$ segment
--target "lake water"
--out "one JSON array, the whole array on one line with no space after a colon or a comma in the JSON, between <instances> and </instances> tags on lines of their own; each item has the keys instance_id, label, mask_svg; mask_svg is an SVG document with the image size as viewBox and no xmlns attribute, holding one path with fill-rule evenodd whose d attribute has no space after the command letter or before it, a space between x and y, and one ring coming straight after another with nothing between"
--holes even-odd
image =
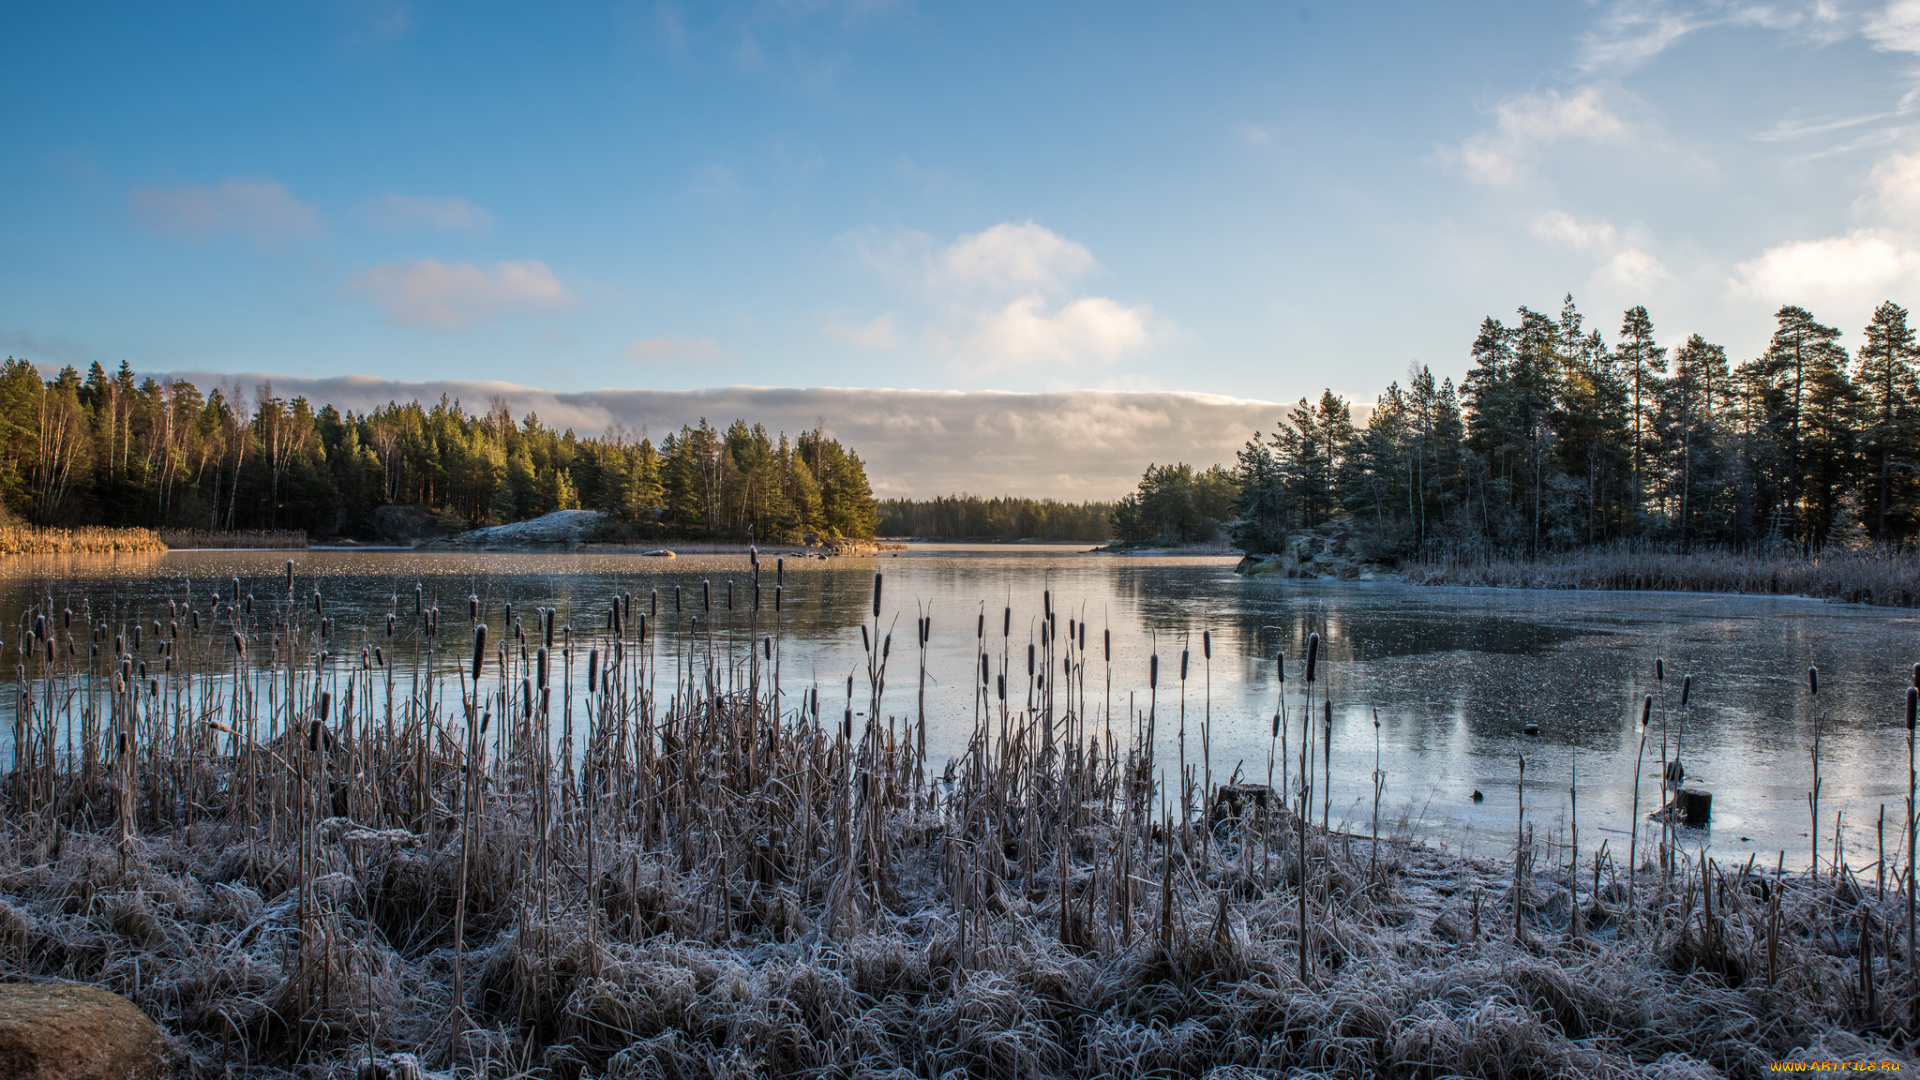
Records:
<instances>
[{"instance_id":1,"label":"lake water","mask_svg":"<svg viewBox=\"0 0 1920 1080\"><path fill-rule=\"evenodd\" d=\"M1512 844L1520 760L1526 757L1526 807L1541 836L1566 827L1570 778L1576 773L1583 850L1608 839L1624 860L1643 694L1657 694L1642 788L1642 813L1657 805L1660 731L1684 735L1688 784L1713 792L1713 825L1682 835L1688 849L1710 846L1716 857L1806 864L1812 730L1822 723L1821 861L1830 858L1836 813L1843 814L1849 865L1874 862L1875 820L1884 804L1889 853L1900 839L1907 779L1903 692L1920 650L1920 615L1797 599L1675 594L1542 592L1238 578L1231 558L1110 557L1074 547L921 545L873 558L785 561L782 666L788 691L819 682L823 715L839 713L848 674L864 668L859 622L869 614L874 571L885 572L883 624L896 627L884 713L912 715L915 693L914 619L931 613L928 703L930 753L936 765L962 749L974 717L978 616L986 613L986 644L998 673L1006 608L1012 608L1010 700L1026 697L1025 645L1041 617L1044 592L1067 617L1090 625L1086 690L1096 713L1106 708L1101 632L1112 631L1112 725L1147 707L1149 655L1160 654L1157 726L1161 761L1177 760L1181 649L1192 650L1184 697L1190 763L1200 763L1199 722L1210 713L1214 780L1234 772L1265 782L1276 697L1274 654L1288 657L1288 706L1297 748L1303 652L1310 629L1324 638L1318 688L1332 698L1332 818L1367 827L1377 738L1385 786L1382 820L1409 814L1423 837L1493 853ZM0 617L14 622L35 599L149 620L191 590L199 606L238 576L246 593L285 596L285 562L291 553L302 597L319 588L342 633L380 625L396 601L409 612L416 583L456 621L445 662L467 653L466 596L477 593L499 633L501 607L558 606L560 622L599 629L612 595L661 596L658 632L675 641L711 584L714 630L745 657L752 579L746 556L684 556L673 561L625 555L310 551L304 552L172 552L155 556L13 559L0 568ZM763 590L772 590L774 551L763 555ZM1690 708L1679 708L1680 680L1693 675ZM1807 693L1807 666L1820 668L1820 695ZM1212 633L1212 662L1202 659L1202 632ZM1654 680L1655 658L1665 658L1666 682Z\"/></svg>"}]
</instances>

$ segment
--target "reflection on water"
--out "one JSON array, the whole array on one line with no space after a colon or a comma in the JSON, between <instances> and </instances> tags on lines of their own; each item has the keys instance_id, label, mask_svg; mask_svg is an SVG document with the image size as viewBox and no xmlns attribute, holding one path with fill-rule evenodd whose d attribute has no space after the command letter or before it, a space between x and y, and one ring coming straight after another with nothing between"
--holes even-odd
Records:
<instances>
[{"instance_id":1,"label":"reflection on water","mask_svg":"<svg viewBox=\"0 0 1920 1080\"><path fill-rule=\"evenodd\" d=\"M1086 694L1117 730L1148 709L1147 657L1157 649L1164 673L1153 701L1162 733L1188 718L1190 760L1199 763L1198 721L1211 715L1213 776L1266 777L1276 699L1274 655L1288 658L1288 709L1296 711L1305 635L1317 629L1325 643L1322 684L1334 698L1333 811L1360 823L1369 815L1376 732L1388 785L1384 817L1410 813L1426 835L1489 851L1511 843L1520 756L1525 755L1529 818L1564 832L1569 785L1577 769L1583 850L1608 837L1622 847L1632 793L1641 695L1657 695L1642 799L1655 800L1661 735L1683 742L1689 782L1714 792L1714 826L1685 837L1725 855L1807 857L1809 752L1816 711L1823 724L1822 859L1829 854L1836 813L1843 816L1851 865L1872 863L1880 806L1888 808L1888 851L1898 841L1906 791L1905 685L1920 648L1915 614L1783 598L1416 588L1392 584L1247 580L1231 574L1233 558L1118 558L1068 547L928 545L871 559L787 559L782 580L783 672L790 693L817 681L831 703L863 660L858 624L871 602L872 573L886 572L885 608L898 627L886 710L903 715L914 709L912 627L922 609L933 615L927 699L933 757L958 753L973 719L981 614L995 669L1010 654L1018 704L1025 646L1041 618L1044 590L1067 616L1090 625ZM554 606L584 633L601 629L609 597L633 592L636 613L658 595L658 633L675 642L711 595L713 629L744 661L753 577L745 556L686 556L670 561L635 556L314 551L292 554L301 596L321 589L342 633L380 625L394 604L410 611L414 587L463 619L472 593L499 630L502 607ZM284 598L286 552L173 552L158 556L15 558L0 570L0 617L14 621L34 599L136 619L190 593L203 606L214 588ZM771 607L774 551L763 558L763 602ZM1809 664L1822 671L1817 703L1804 689ZM446 664L469 647L461 634L449 634ZM1679 708L1679 682L1694 676L1690 708ZM1193 654L1185 686L1176 677L1182 648ZM1102 664L1101 633L1112 632L1112 664ZM1213 660L1201 657L1201 631L1212 631ZM1654 658L1665 657L1667 682L1654 681Z\"/></svg>"}]
</instances>

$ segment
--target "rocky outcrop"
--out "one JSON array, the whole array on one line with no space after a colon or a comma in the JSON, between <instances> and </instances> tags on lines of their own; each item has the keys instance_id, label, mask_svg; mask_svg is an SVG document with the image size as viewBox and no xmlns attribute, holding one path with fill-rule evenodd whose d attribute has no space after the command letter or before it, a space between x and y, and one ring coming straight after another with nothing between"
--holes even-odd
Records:
<instances>
[{"instance_id":1,"label":"rocky outcrop","mask_svg":"<svg viewBox=\"0 0 1920 1080\"><path fill-rule=\"evenodd\" d=\"M424 506L409 504L394 504L375 507L372 512L373 527L381 540L391 543L414 543L437 535L436 519Z\"/></svg>"},{"instance_id":2,"label":"rocky outcrop","mask_svg":"<svg viewBox=\"0 0 1920 1080\"><path fill-rule=\"evenodd\" d=\"M528 520L470 530L452 537L432 542L427 546L469 549L506 549L564 547L584 543L599 536L604 515L594 510L559 510Z\"/></svg>"},{"instance_id":3,"label":"rocky outcrop","mask_svg":"<svg viewBox=\"0 0 1920 1080\"><path fill-rule=\"evenodd\" d=\"M0 1076L25 1080L159 1080L171 1073L168 1043L156 1025L136 1005L116 993L84 984L58 982L38 984L0 984Z\"/></svg>"},{"instance_id":4,"label":"rocky outcrop","mask_svg":"<svg viewBox=\"0 0 1920 1080\"><path fill-rule=\"evenodd\" d=\"M1311 529L1293 533L1279 552L1246 555L1236 567L1236 573L1254 577L1329 578L1340 580L1378 580L1398 577L1393 568L1367 558L1356 542L1355 529L1351 519L1342 518Z\"/></svg>"}]
</instances>

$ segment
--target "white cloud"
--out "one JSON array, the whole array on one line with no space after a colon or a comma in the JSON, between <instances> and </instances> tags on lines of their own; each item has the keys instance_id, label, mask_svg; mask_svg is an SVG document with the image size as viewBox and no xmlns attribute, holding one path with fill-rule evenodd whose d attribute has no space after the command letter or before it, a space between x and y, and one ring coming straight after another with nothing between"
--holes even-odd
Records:
<instances>
[{"instance_id":1,"label":"white cloud","mask_svg":"<svg viewBox=\"0 0 1920 1080\"><path fill-rule=\"evenodd\" d=\"M1883 10L1867 19L1863 27L1863 35L1881 51L1920 53L1920 0L1895 0Z\"/></svg>"},{"instance_id":2,"label":"white cloud","mask_svg":"<svg viewBox=\"0 0 1920 1080\"><path fill-rule=\"evenodd\" d=\"M370 226L386 230L421 228L450 232L480 233L489 229L494 221L491 213L484 207L459 197L432 197L410 196L390 192L362 203L359 216Z\"/></svg>"},{"instance_id":3,"label":"white cloud","mask_svg":"<svg viewBox=\"0 0 1920 1080\"><path fill-rule=\"evenodd\" d=\"M845 322L837 316L829 320L825 332L833 339L857 348L880 351L890 350L898 344L899 338L894 315L889 312L863 324L856 325Z\"/></svg>"},{"instance_id":4,"label":"white cloud","mask_svg":"<svg viewBox=\"0 0 1920 1080\"><path fill-rule=\"evenodd\" d=\"M1152 337L1149 326L1151 311L1145 307L1126 307L1102 296L1077 299L1048 314L1044 299L1037 294L1021 297L1000 309L983 315L973 332L960 346L961 359L972 366L988 368L1018 363L1045 361L1070 364L1089 359L1108 362L1149 345Z\"/></svg>"},{"instance_id":5,"label":"white cloud","mask_svg":"<svg viewBox=\"0 0 1920 1080\"><path fill-rule=\"evenodd\" d=\"M1509 99L1496 107L1494 128L1471 136L1450 153L1474 180L1493 185L1513 184L1524 176L1543 148L1565 141L1615 142L1629 135L1629 125L1612 110L1599 87L1588 85L1566 96L1555 90L1525 94Z\"/></svg>"},{"instance_id":6,"label":"white cloud","mask_svg":"<svg viewBox=\"0 0 1920 1080\"><path fill-rule=\"evenodd\" d=\"M999 223L979 233L963 236L939 253L934 270L935 283L1000 291L1036 288L1054 291L1098 266L1087 248L1029 220L1021 223Z\"/></svg>"},{"instance_id":7,"label":"white cloud","mask_svg":"<svg viewBox=\"0 0 1920 1080\"><path fill-rule=\"evenodd\" d=\"M1604 221L1583 222L1563 211L1552 211L1535 217L1529 229L1536 238L1583 251L1610 251L1619 239L1618 229Z\"/></svg>"},{"instance_id":8,"label":"white cloud","mask_svg":"<svg viewBox=\"0 0 1920 1080\"><path fill-rule=\"evenodd\" d=\"M1673 280L1673 275L1657 257L1637 248L1627 248L1612 256L1601 269L1601 275L1612 283L1632 289L1647 289Z\"/></svg>"},{"instance_id":9,"label":"white cloud","mask_svg":"<svg viewBox=\"0 0 1920 1080\"><path fill-rule=\"evenodd\" d=\"M1920 224L1920 152L1897 152L1878 161L1869 174L1867 188L1855 205L1856 213L1911 223Z\"/></svg>"},{"instance_id":10,"label":"white cloud","mask_svg":"<svg viewBox=\"0 0 1920 1080\"><path fill-rule=\"evenodd\" d=\"M1860 303L1880 298L1903 288L1911 291L1920 275L1920 254L1896 235L1863 228L1838 237L1786 243L1766 250L1757 258L1738 264L1736 289L1768 301L1793 303L1840 302Z\"/></svg>"},{"instance_id":11,"label":"white cloud","mask_svg":"<svg viewBox=\"0 0 1920 1080\"><path fill-rule=\"evenodd\" d=\"M348 281L347 288L383 309L392 323L452 332L504 315L537 315L565 309L577 303L577 298L559 282L547 264L534 260L498 262L485 266L469 263L444 263L434 258L381 265Z\"/></svg>"},{"instance_id":12,"label":"white cloud","mask_svg":"<svg viewBox=\"0 0 1920 1080\"><path fill-rule=\"evenodd\" d=\"M721 426L736 416L764 423L771 432L797 433L824 419L831 433L861 455L878 496L927 496L992 488L988 493L1078 499L1113 499L1132 489L1148 463L1231 464L1239 447L1258 430L1270 432L1287 408L1280 403L1177 392L1076 391L1053 393L968 392L885 389L735 387L685 391L608 389L566 394L500 382L464 381L398 382L363 376L318 379L284 375L175 373L204 387L232 379L249 386L270 378L277 392L360 412L376 409L391 401L434 401L444 394L475 410L495 395L504 396L517 416L535 410L544 422L590 435L617 425L658 438L704 417Z\"/></svg>"},{"instance_id":13,"label":"white cloud","mask_svg":"<svg viewBox=\"0 0 1920 1080\"><path fill-rule=\"evenodd\" d=\"M707 363L727 360L732 357L710 337L690 338L659 336L638 341L621 350L625 355L636 360L657 363Z\"/></svg>"},{"instance_id":14,"label":"white cloud","mask_svg":"<svg viewBox=\"0 0 1920 1080\"><path fill-rule=\"evenodd\" d=\"M210 186L183 184L170 188L139 188L130 193L129 208L141 225L156 234L199 239L226 232L240 233L262 248L282 248L321 232L321 219L317 209L295 197L281 182L268 178L234 178Z\"/></svg>"},{"instance_id":15,"label":"white cloud","mask_svg":"<svg viewBox=\"0 0 1920 1080\"><path fill-rule=\"evenodd\" d=\"M1716 27L1753 27L1789 33L1816 44L1833 42L1858 28L1858 17L1849 4L1832 0L1611 0L1591 29L1582 35L1576 63L1582 70L1620 73L1642 65L1696 32Z\"/></svg>"}]
</instances>

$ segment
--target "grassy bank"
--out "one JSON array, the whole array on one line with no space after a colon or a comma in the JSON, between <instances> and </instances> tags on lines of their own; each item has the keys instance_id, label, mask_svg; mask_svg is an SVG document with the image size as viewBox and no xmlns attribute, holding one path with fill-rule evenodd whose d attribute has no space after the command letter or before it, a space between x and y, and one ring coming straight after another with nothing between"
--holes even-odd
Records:
<instances>
[{"instance_id":1,"label":"grassy bank","mask_svg":"<svg viewBox=\"0 0 1920 1080\"><path fill-rule=\"evenodd\" d=\"M39 527L14 523L0 524L0 555L27 555L144 552L164 552L167 546L154 531L141 528L80 527L71 529Z\"/></svg>"},{"instance_id":2,"label":"grassy bank","mask_svg":"<svg viewBox=\"0 0 1920 1080\"><path fill-rule=\"evenodd\" d=\"M1407 565L1404 580L1415 584L1514 587L1519 588L1690 591L1803 596L1889 606L1920 607L1920 554L1891 551L1845 551L1807 556L1773 553L1705 552L1691 553L1612 549L1549 556L1536 560L1506 557L1445 557Z\"/></svg>"},{"instance_id":3,"label":"grassy bank","mask_svg":"<svg viewBox=\"0 0 1920 1080\"><path fill-rule=\"evenodd\" d=\"M60 609L25 612L17 642L27 681L0 798L0 972L91 981L129 995L175 1035L196 1075L337 1075L370 1054L501 1076L1253 1076L1307 1069L1324 1076L1702 1076L1755 1074L1774 1058L1911 1060L1912 946L1901 911L1912 860L1884 860L1885 880L1837 866L1802 875L1691 860L1650 829L1638 874L1604 854L1539 839L1517 820L1511 860L1470 861L1330 830L1313 660L1293 668L1272 754L1278 792L1216 784L1204 725L1108 712L1114 675L1153 703L1160 673L1113 673L1099 634L1046 617L1027 663L986 624L904 630L898 663L877 574L866 671L826 694L783 673L780 577L767 573L756 610L678 618L631 594L571 617L408 596L358 628L332 625L321 588L289 577L235 583L114 622ZM986 669L965 754L953 763L928 762L921 706L929 635L974 629ZM1155 788L1162 764L1188 778L1173 791Z\"/></svg>"}]
</instances>

